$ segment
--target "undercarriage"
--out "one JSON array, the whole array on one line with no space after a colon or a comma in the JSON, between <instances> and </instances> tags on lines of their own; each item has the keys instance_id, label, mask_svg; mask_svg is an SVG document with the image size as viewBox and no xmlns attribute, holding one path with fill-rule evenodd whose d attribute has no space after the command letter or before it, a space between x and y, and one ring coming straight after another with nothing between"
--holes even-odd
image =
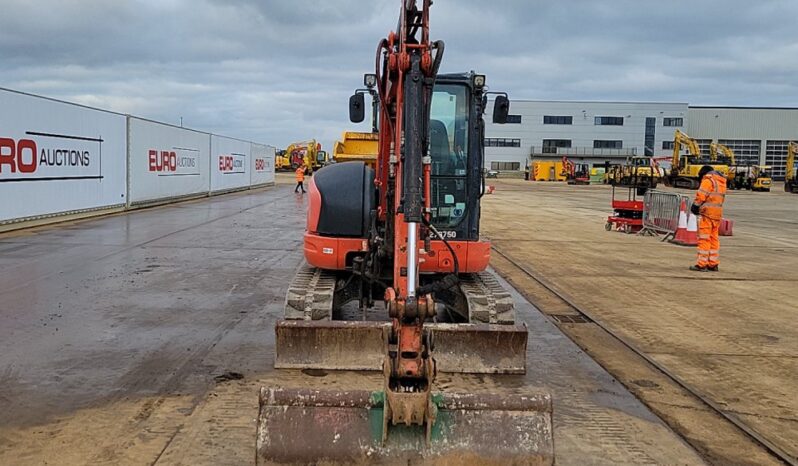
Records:
<instances>
[{"instance_id":1,"label":"undercarriage","mask_svg":"<svg viewBox=\"0 0 798 466\"><path fill-rule=\"evenodd\" d=\"M288 289L285 307L285 320L373 320L380 309L374 309L370 304L382 299L385 289L377 285L366 285L364 281L348 272L339 272L306 266L297 272ZM502 287L492 273L485 271L476 273L460 274L457 283L450 288L436 293L437 312L434 322L460 323L514 324L514 306L510 293ZM441 274L430 274L422 277L422 286L427 282L433 282L442 280ZM353 311L351 303L358 301L357 311ZM382 320L388 320L388 315L383 315Z\"/></svg>"}]
</instances>

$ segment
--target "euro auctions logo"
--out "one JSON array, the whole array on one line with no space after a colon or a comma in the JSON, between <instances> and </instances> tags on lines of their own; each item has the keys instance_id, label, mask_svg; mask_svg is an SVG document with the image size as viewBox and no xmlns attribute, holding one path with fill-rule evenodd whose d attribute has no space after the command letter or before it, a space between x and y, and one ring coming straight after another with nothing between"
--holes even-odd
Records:
<instances>
[{"instance_id":1,"label":"euro auctions logo","mask_svg":"<svg viewBox=\"0 0 798 466\"><path fill-rule=\"evenodd\" d=\"M223 174L241 174L246 173L245 162L247 157L243 154L232 153L228 154L219 155L218 162L218 170Z\"/></svg>"},{"instance_id":2,"label":"euro auctions logo","mask_svg":"<svg viewBox=\"0 0 798 466\"><path fill-rule=\"evenodd\" d=\"M148 150L147 166L149 172L156 173L160 176L199 175L199 149L179 148L176 147L169 150L158 150L152 149Z\"/></svg>"},{"instance_id":3,"label":"euro auctions logo","mask_svg":"<svg viewBox=\"0 0 798 466\"><path fill-rule=\"evenodd\" d=\"M256 158L255 161L255 169L257 172L261 172L266 171L266 170L268 166L266 159L260 158Z\"/></svg>"},{"instance_id":4,"label":"euro auctions logo","mask_svg":"<svg viewBox=\"0 0 798 466\"><path fill-rule=\"evenodd\" d=\"M102 179L100 158L103 139L99 138L91 138L79 136L45 133L28 131L25 138L0 137L0 182L25 181L53 181L77 179Z\"/></svg>"}]
</instances>

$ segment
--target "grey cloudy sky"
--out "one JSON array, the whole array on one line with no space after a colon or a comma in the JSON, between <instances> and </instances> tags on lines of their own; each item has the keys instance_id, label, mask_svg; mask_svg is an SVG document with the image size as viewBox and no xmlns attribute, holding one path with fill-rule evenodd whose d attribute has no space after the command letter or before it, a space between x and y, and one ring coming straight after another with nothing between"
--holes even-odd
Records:
<instances>
[{"instance_id":1,"label":"grey cloudy sky","mask_svg":"<svg viewBox=\"0 0 798 466\"><path fill-rule=\"evenodd\" d=\"M346 103L350 94L373 67L377 41L396 25L400 0L37 0L0 0L0 86L6 87L173 123L183 116L186 126L283 146L292 141L316 137L328 148L344 129L358 128L348 122ZM432 10L432 38L447 41L443 71L476 70L487 74L491 89L509 91L511 98L530 99L675 101L694 104L798 106L798 0L549 0L436 0Z\"/></svg>"}]
</instances>

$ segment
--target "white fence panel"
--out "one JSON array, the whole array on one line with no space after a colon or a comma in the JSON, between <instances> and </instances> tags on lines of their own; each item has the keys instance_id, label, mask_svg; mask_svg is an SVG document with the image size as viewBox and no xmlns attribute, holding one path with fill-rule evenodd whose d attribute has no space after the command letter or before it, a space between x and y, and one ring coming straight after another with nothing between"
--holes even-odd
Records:
<instances>
[{"instance_id":1,"label":"white fence panel","mask_svg":"<svg viewBox=\"0 0 798 466\"><path fill-rule=\"evenodd\" d=\"M131 117L129 121L129 141L130 173L129 186L131 204L144 203L208 193L210 189L210 134Z\"/></svg>"},{"instance_id":2,"label":"white fence panel","mask_svg":"<svg viewBox=\"0 0 798 466\"><path fill-rule=\"evenodd\" d=\"M241 189L250 186L250 156L251 146L249 142L215 135L211 135L211 191L215 192Z\"/></svg>"},{"instance_id":3,"label":"white fence panel","mask_svg":"<svg viewBox=\"0 0 798 466\"><path fill-rule=\"evenodd\" d=\"M274 182L274 171L275 147L255 143L251 143L251 186L257 186L272 183Z\"/></svg>"},{"instance_id":4,"label":"white fence panel","mask_svg":"<svg viewBox=\"0 0 798 466\"><path fill-rule=\"evenodd\" d=\"M126 116L58 101L0 89L0 200L0 222L118 206L126 203Z\"/></svg>"}]
</instances>

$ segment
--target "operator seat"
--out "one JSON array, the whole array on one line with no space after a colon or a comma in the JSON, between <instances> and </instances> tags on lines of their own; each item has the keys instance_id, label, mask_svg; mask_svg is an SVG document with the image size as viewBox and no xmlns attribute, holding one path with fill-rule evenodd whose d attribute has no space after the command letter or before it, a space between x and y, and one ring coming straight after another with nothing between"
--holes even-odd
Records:
<instances>
[{"instance_id":1,"label":"operator seat","mask_svg":"<svg viewBox=\"0 0 798 466\"><path fill-rule=\"evenodd\" d=\"M449 143L448 132L443 122L439 120L430 119L430 153L432 161L433 174L451 174L453 169L453 160L451 150Z\"/></svg>"}]
</instances>

